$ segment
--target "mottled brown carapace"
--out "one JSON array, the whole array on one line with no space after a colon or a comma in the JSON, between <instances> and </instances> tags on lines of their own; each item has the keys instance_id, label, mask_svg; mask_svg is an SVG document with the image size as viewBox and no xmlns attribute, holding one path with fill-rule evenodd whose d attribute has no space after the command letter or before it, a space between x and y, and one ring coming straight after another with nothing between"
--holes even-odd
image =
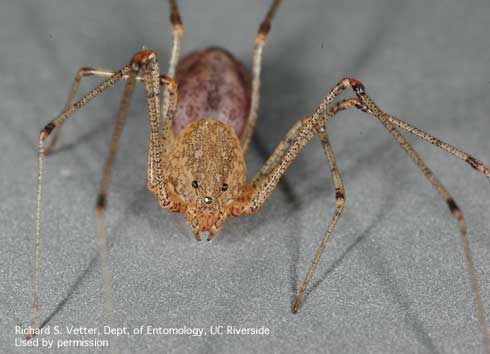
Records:
<instances>
[{"instance_id":1,"label":"mottled brown carapace","mask_svg":"<svg viewBox=\"0 0 490 354\"><path fill-rule=\"evenodd\" d=\"M238 136L227 124L215 119L199 119L193 121L180 131L168 150L168 154L164 160L164 167L168 174L168 182L169 190L177 195L182 206L180 211L185 213L186 219L191 225L196 238L200 240L200 233L205 231L209 233L208 241L221 229L227 216L231 214L234 203L240 192L240 188L245 184L246 172L244 157Z\"/></svg>"},{"instance_id":2,"label":"mottled brown carapace","mask_svg":"<svg viewBox=\"0 0 490 354\"><path fill-rule=\"evenodd\" d=\"M341 79L324 97L314 111L300 119L294 124L252 180L246 183L245 155L257 120L262 55L272 19L281 1L273 0L255 38L252 69L250 78L242 64L224 49L210 48L193 51L179 62L183 31L183 27L176 0L169 0L171 16L173 44L166 76L161 74L157 52L147 49L136 53L128 64L117 71L85 67L79 70L74 80L64 110L40 131L39 140L38 175L35 223L34 302L31 327L36 328L39 305L39 290L42 180L45 154L54 148L63 122L105 90L120 81L126 81L126 86L117 117L107 160L105 164L96 205L99 247L104 289L106 319L112 328L112 291L107 263L107 243L105 238L104 215L111 171L132 93L137 82L141 82L145 85L150 131L148 153L147 186L163 208L184 214L197 240L201 240L201 233L207 232L209 241L221 230L227 217L255 213L262 208L288 168L314 136L319 138L324 150L335 190L336 207L291 309L296 313L326 245L344 209L346 193L328 136L327 123L341 111L355 107L370 115L384 127L407 153L444 200L459 227L479 321L486 351L490 354L490 341L487 335L485 313L473 264L464 216L454 199L402 134L400 129L428 142L465 161L475 170L490 178L490 171L481 161L408 123L382 111L367 93L362 83L352 78ZM78 101L74 101L81 79L88 76L106 78ZM341 100L339 94L352 91L352 96ZM45 149L45 141L52 132L53 137L49 146Z\"/></svg>"}]
</instances>

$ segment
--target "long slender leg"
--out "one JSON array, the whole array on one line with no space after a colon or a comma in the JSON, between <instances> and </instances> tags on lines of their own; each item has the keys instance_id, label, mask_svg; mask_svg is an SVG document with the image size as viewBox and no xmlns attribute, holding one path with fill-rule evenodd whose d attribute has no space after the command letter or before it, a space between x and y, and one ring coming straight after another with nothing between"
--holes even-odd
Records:
<instances>
[{"instance_id":1,"label":"long slender leg","mask_svg":"<svg viewBox=\"0 0 490 354\"><path fill-rule=\"evenodd\" d=\"M61 125L64 121L88 103L102 92L124 78L131 70L128 64L105 80L87 94L81 99L66 109L59 115L50 122L40 131L39 140L38 169L37 186L36 203L35 226L35 258L34 281L34 296L33 309L31 321L31 329L35 328L37 324L37 319L39 307L39 285L40 263L40 235L41 229L40 224L43 169L45 157L45 141L50 134L56 127ZM32 338L32 332L27 336Z\"/></svg>"},{"instance_id":2,"label":"long slender leg","mask_svg":"<svg viewBox=\"0 0 490 354\"><path fill-rule=\"evenodd\" d=\"M133 69L129 75L124 94L120 106L112 136L108 156L104 165L103 176L100 183L99 192L96 205L96 215L98 231L98 245L101 262L101 267L103 282L104 304L104 317L111 328L114 328L111 278L108 266L108 248L105 235L104 218L106 202L106 195L109 185L112 166L115 155L117 150L131 96L134 90L137 71ZM112 351L118 352L117 336L113 336Z\"/></svg>"},{"instance_id":3,"label":"long slender leg","mask_svg":"<svg viewBox=\"0 0 490 354\"><path fill-rule=\"evenodd\" d=\"M345 199L345 191L339 170L337 166L333 150L329 141L326 126L318 130L321 141L328 161L334 184L336 193L336 208L335 213L319 246L315 254L314 258L301 287L293 306L293 312L297 313L305 291L312 277L317 265L337 222L340 217L344 207Z\"/></svg>"},{"instance_id":4,"label":"long slender leg","mask_svg":"<svg viewBox=\"0 0 490 354\"><path fill-rule=\"evenodd\" d=\"M353 88L364 106L363 109L378 119L392 135L401 146L409 155L421 170L429 181L447 203L449 208L459 225L462 242L467 266L467 270L470 275L472 288L474 295L474 300L477 307L477 313L483 337L486 352L490 354L490 340L486 323L484 306L481 301L480 290L476 273L474 268L466 226L463 214L450 194L441 183L433 174L419 155L390 121L390 116L383 112L367 94L362 84L358 84ZM481 170L475 168L484 174L487 170Z\"/></svg>"},{"instance_id":5,"label":"long slender leg","mask_svg":"<svg viewBox=\"0 0 490 354\"><path fill-rule=\"evenodd\" d=\"M302 126L305 121L312 118L309 116L305 116L300 120L296 122L293 126L288 132L286 136L279 144L275 149L271 155L264 164L259 171L252 182L251 181L252 186L256 186L259 181L267 176L271 171L273 167L277 165L278 161L280 161L290 144L292 140Z\"/></svg>"},{"instance_id":6,"label":"long slender leg","mask_svg":"<svg viewBox=\"0 0 490 354\"><path fill-rule=\"evenodd\" d=\"M70 106L77 92L82 78L88 76L108 77L113 76L114 72L108 70L95 68L81 67L78 71L73 81L68 98L63 109L63 111L67 110ZM62 123L56 127L51 139L50 143L46 149L46 154L51 153L54 149L58 140L59 136L61 132Z\"/></svg>"},{"instance_id":7,"label":"long slender leg","mask_svg":"<svg viewBox=\"0 0 490 354\"><path fill-rule=\"evenodd\" d=\"M181 18L177 3L177 0L169 0L170 12L170 19L172 27L172 49L167 71L167 77L173 79L175 76L176 67L179 61L182 44L183 33L184 29ZM170 94L166 85L163 90L162 107L162 118L166 116L169 108L169 96ZM169 134L172 138L171 126L170 124L170 132ZM165 126L165 122L161 122L161 126Z\"/></svg>"},{"instance_id":8,"label":"long slender leg","mask_svg":"<svg viewBox=\"0 0 490 354\"><path fill-rule=\"evenodd\" d=\"M115 74L115 72L107 69L99 68L85 67L81 67L77 72L73 81L68 98L63 109L63 111L68 109L77 93L82 78L90 76L93 77L99 77L106 78L110 77ZM52 153L55 148L60 135L63 122L62 122L57 126L52 134L51 140L45 151L46 155ZM138 81L143 81L142 77L137 76L135 79ZM128 76L125 76L124 79L128 79Z\"/></svg>"},{"instance_id":9,"label":"long slender leg","mask_svg":"<svg viewBox=\"0 0 490 354\"><path fill-rule=\"evenodd\" d=\"M123 127L130 98L133 92L137 73L141 68L147 96L151 130L150 139L150 166L155 169L148 170L148 182L155 183L153 179L162 178L161 173L158 169L161 156L160 155L161 149L158 144L166 143L159 133L155 138L155 131L159 131L160 113L159 109L160 86L161 80L156 53L151 51L146 51L137 54L133 59L132 64L132 70L129 76L112 137L111 144L109 148L109 154L105 163L103 176L100 184L96 210L99 239L99 250L101 259L104 291L104 306L105 316L111 327L113 326L112 291L110 275L107 264L108 255L107 248L107 243L105 235L104 218L106 202L106 196L109 184L113 161L116 153ZM176 85L171 86L169 99L171 104L167 111L172 115L171 120L175 111L176 99L175 101ZM151 186L156 187L156 192L160 192L159 190L162 186L158 183ZM167 79L168 84L174 83L171 79ZM169 120L166 116L164 122ZM155 149L159 152L155 154ZM167 187L162 183L165 189ZM159 196L163 194L158 193Z\"/></svg>"},{"instance_id":10,"label":"long slender leg","mask_svg":"<svg viewBox=\"0 0 490 354\"><path fill-rule=\"evenodd\" d=\"M169 0L170 10L170 19L172 26L172 38L173 42L171 55L167 72L167 77L174 78L175 74L175 70L179 60L182 43L182 40L184 28L182 22L177 3L177 0Z\"/></svg>"},{"instance_id":11,"label":"long slender leg","mask_svg":"<svg viewBox=\"0 0 490 354\"><path fill-rule=\"evenodd\" d=\"M256 36L255 44L253 54L253 72L250 110L244 130L241 136L241 143L244 154L246 153L257 119L260 99L260 80L262 60L262 54L270 28L271 22L274 15L282 0L274 0L269 9L264 19L259 28L259 30Z\"/></svg>"},{"instance_id":12,"label":"long slender leg","mask_svg":"<svg viewBox=\"0 0 490 354\"><path fill-rule=\"evenodd\" d=\"M157 194L161 206L167 208L174 210L180 207L178 201L174 196L169 194L163 173L162 161L163 155L163 148L171 136L171 131L172 121L175 113L177 101L177 85L174 80L165 77L165 84L168 89L169 95L169 107L163 118L163 131L160 127L160 83L162 79L160 72L159 63L157 55L154 51L146 50L137 54L133 59L133 65L141 69L141 75L144 80L149 112L150 132L148 163L148 176L147 183L149 189Z\"/></svg>"},{"instance_id":13,"label":"long slender leg","mask_svg":"<svg viewBox=\"0 0 490 354\"><path fill-rule=\"evenodd\" d=\"M251 183L252 186L257 186L259 182L265 178L283 157L289 146L298 132L302 125L307 120L313 118L310 116L304 116L301 120L297 121L293 126L288 132L286 136L279 144L265 163L259 171ZM336 114L338 112L349 108L355 105L359 105L359 100L355 97L350 97L352 98L345 99L335 104L330 110L332 114Z\"/></svg>"},{"instance_id":14,"label":"long slender leg","mask_svg":"<svg viewBox=\"0 0 490 354\"><path fill-rule=\"evenodd\" d=\"M391 122L390 116L380 110L374 102L366 93L363 85L359 81L349 78L344 78L333 88L316 109L312 117L301 123L299 128L296 127L296 131L290 143L267 176L259 176L255 179L256 185L248 185L243 191L242 195L233 210L234 216L243 213L253 213L260 209L286 170L302 149L311 139L315 131L336 114L327 108L341 92L348 88L352 88L359 99L351 99L347 105L353 105L376 117L388 130L414 161L434 187L447 203L460 228L468 271L470 275L480 325L487 353L490 353L490 342L486 325L484 308L480 296L480 292L475 271L473 265L463 214L449 193L434 175L416 152ZM480 161L468 155L459 155L477 170L486 175L488 170ZM457 156L460 150L452 150L453 154ZM443 148L449 146L440 141Z\"/></svg>"},{"instance_id":15,"label":"long slender leg","mask_svg":"<svg viewBox=\"0 0 490 354\"><path fill-rule=\"evenodd\" d=\"M265 202L276 186L280 179L287 169L304 147L312 138L315 134L317 129L324 126L326 122L340 110L350 107L356 103L356 99L352 98L342 101L332 107L330 106L337 96L344 90L349 87L348 82L341 80L338 84L333 87L316 108L312 116L307 116L296 123L287 135L287 139L282 141L276 149L270 160L276 161L275 166L269 166L258 173L251 184L244 187L242 195L234 206L232 211L233 215L250 214L257 212ZM263 174L267 169L268 175Z\"/></svg>"},{"instance_id":16,"label":"long slender leg","mask_svg":"<svg viewBox=\"0 0 490 354\"><path fill-rule=\"evenodd\" d=\"M389 122L430 143L442 149L467 162L470 166L484 174L490 178L490 171L482 162L468 154L445 142L417 128L402 120L388 114L386 114L386 117Z\"/></svg>"},{"instance_id":17,"label":"long slender leg","mask_svg":"<svg viewBox=\"0 0 490 354\"><path fill-rule=\"evenodd\" d=\"M100 222L105 202L104 193L107 188L110 172L110 167L122 126L130 95L134 85L134 80L144 80L147 94L150 119L150 148L152 152L153 166L152 174L155 180L156 191L161 205L174 208L177 204L169 194L164 180L160 163L161 159L162 144L166 139L160 135L159 128L159 88L161 84L170 85L171 103L166 120L171 120L175 111L177 90L175 82L167 77L159 75L158 63L155 52L147 50L136 54L130 64L117 71L80 99L71 105L51 121L40 131L39 140L38 172L36 202L35 227L35 258L34 281L34 297L31 324L32 329L36 328L39 308L40 243L41 227L40 223L41 211L42 181L43 177L45 155L45 141L55 128L61 124L102 92L121 80L129 78L131 84L127 86L114 132L109 157L104 171L104 176L101 182L101 191L97 203L99 231L104 224ZM99 234L101 248L102 262L106 263L105 239L102 230ZM141 66L143 70L142 77L135 76ZM103 275L105 284L109 283L107 275ZM32 331L27 337L32 338Z\"/></svg>"}]
</instances>

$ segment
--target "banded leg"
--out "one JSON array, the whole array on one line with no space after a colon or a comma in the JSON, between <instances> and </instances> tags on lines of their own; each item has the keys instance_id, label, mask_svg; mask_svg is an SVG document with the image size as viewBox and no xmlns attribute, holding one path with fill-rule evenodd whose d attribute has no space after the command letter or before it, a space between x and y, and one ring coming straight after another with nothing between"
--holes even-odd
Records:
<instances>
[{"instance_id":1,"label":"banded leg","mask_svg":"<svg viewBox=\"0 0 490 354\"><path fill-rule=\"evenodd\" d=\"M271 22L282 0L273 0L273 1L264 19L259 28L259 30L256 36L253 54L253 73L250 109L245 128L241 136L241 143L244 154L246 153L257 119L260 99L260 80L262 60L262 52L267 40L267 36L270 30Z\"/></svg>"},{"instance_id":2,"label":"banded leg","mask_svg":"<svg viewBox=\"0 0 490 354\"><path fill-rule=\"evenodd\" d=\"M42 184L45 156L45 141L50 134L56 127L61 125L67 119L101 93L108 88L112 86L129 74L131 70L128 64L105 80L78 101L71 105L49 123L40 131L39 138L38 169L37 186L36 203L35 226L35 258L34 281L34 293L33 310L31 320L31 329L36 328L39 305L39 285L40 263L40 241L41 229L40 225L41 209ZM32 331L27 337L32 338Z\"/></svg>"},{"instance_id":3,"label":"banded leg","mask_svg":"<svg viewBox=\"0 0 490 354\"><path fill-rule=\"evenodd\" d=\"M339 219L344 208L345 198L345 191L339 170L337 166L334 153L331 145L329 141L326 127L322 127L318 131L329 165L336 192L336 208L335 213L315 254L314 258L301 287L293 306L293 313L297 313L306 289L312 277L317 265L338 220Z\"/></svg>"}]
</instances>

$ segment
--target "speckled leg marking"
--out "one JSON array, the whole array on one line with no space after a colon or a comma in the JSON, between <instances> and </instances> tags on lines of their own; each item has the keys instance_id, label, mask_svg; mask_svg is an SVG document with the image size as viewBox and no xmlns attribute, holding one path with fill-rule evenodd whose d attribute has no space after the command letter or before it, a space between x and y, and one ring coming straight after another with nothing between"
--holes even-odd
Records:
<instances>
[{"instance_id":1,"label":"speckled leg marking","mask_svg":"<svg viewBox=\"0 0 490 354\"><path fill-rule=\"evenodd\" d=\"M257 121L260 97L260 79L262 59L262 54L270 28L271 22L282 0L274 0L259 28L256 38L253 55L253 70L252 88L250 109L244 130L241 136L241 142L244 153L246 153Z\"/></svg>"},{"instance_id":2,"label":"speckled leg marking","mask_svg":"<svg viewBox=\"0 0 490 354\"><path fill-rule=\"evenodd\" d=\"M490 346L488 341L484 307L481 301L479 287L473 265L463 214L450 194L441 183L433 174L418 154L395 127L398 126L468 162L474 169L489 177L488 169L479 160L444 142L400 120L381 111L371 98L367 95L364 86L358 80L346 78L340 81L327 95L316 109L312 116L308 116L297 122L288 133L285 140L280 143L269 159L250 184L243 187L241 196L234 209L234 215L239 215L243 213L254 213L259 210L275 187L286 170L302 149L312 138L319 131L328 157L330 151L328 141L325 137L326 131L322 132L323 126L339 111L354 106L374 116L379 120L414 161L441 196L443 197L460 228L468 271L470 275L480 324L484 339L485 346L489 351ZM340 214L341 208L338 200L336 215L330 225L301 288L293 308L294 313L298 310L303 294L326 244L329 236ZM342 101L331 107L332 103L341 92L352 87L358 98L350 98ZM336 188L341 185L340 177L334 181Z\"/></svg>"}]
</instances>

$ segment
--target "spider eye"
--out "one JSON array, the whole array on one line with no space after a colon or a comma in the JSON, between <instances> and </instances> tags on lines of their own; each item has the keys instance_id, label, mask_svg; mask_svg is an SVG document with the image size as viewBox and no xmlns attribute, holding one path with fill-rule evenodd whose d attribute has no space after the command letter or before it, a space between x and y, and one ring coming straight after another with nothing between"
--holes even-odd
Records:
<instances>
[{"instance_id":1,"label":"spider eye","mask_svg":"<svg viewBox=\"0 0 490 354\"><path fill-rule=\"evenodd\" d=\"M228 184L225 183L223 184L221 189L223 190L221 191L225 191L228 190Z\"/></svg>"},{"instance_id":2,"label":"spider eye","mask_svg":"<svg viewBox=\"0 0 490 354\"><path fill-rule=\"evenodd\" d=\"M196 189L198 188L198 182L195 180L193 180L192 183L192 187Z\"/></svg>"}]
</instances>

